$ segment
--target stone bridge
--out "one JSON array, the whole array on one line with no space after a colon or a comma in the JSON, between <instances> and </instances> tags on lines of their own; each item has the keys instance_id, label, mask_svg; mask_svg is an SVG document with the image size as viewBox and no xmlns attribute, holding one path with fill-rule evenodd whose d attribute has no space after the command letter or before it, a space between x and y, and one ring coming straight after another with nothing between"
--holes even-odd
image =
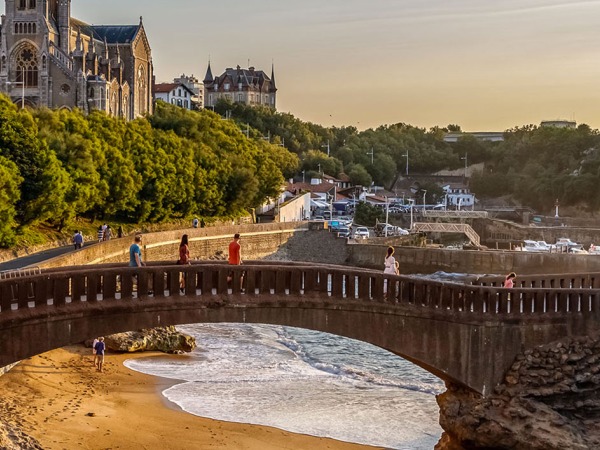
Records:
<instances>
[{"instance_id":1,"label":"stone bridge","mask_svg":"<svg viewBox=\"0 0 600 450\"><path fill-rule=\"evenodd\" d=\"M600 329L600 274L521 277L518 286L510 290L499 287L498 279L478 279L469 284L457 284L345 267L296 263L275 263L253 262L239 266L208 262L183 267L167 263L156 263L140 269L119 264L51 269L41 273L0 281L0 367L40 353L100 335L157 326L207 322L259 323L292 326L332 333L372 343L411 361L448 382L467 387L486 396L490 394L518 355L526 349L551 342L570 335L584 335ZM185 274L185 288L180 291L180 278ZM246 274L241 286L242 271ZM233 271L232 282L227 281Z\"/></svg>"}]
</instances>

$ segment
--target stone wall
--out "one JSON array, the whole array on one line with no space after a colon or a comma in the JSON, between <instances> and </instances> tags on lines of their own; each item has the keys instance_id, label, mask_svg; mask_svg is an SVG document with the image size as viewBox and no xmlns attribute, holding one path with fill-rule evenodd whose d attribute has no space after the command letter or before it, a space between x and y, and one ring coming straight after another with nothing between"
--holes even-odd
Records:
<instances>
[{"instance_id":1,"label":"stone wall","mask_svg":"<svg viewBox=\"0 0 600 450\"><path fill-rule=\"evenodd\" d=\"M453 273L488 274L503 274L514 270L518 274L540 274L600 272L600 255L581 255L519 252L499 251L466 251L442 249L427 249L411 247L396 247L395 258L400 264L400 271L404 274L414 274L419 273L426 274L441 271ZM348 265L382 270L387 247L386 245L359 244L349 244L348 249Z\"/></svg>"},{"instance_id":2,"label":"stone wall","mask_svg":"<svg viewBox=\"0 0 600 450\"><path fill-rule=\"evenodd\" d=\"M496 248L496 242L500 248L508 248L509 243L513 246L521 244L523 240L544 240L549 243L554 243L560 238L565 237L582 244L587 248L591 243L600 243L600 228L568 227L536 227L519 225L509 221L485 219L478 219L473 222L473 227L480 236L482 244L486 245L491 248Z\"/></svg>"},{"instance_id":3,"label":"stone wall","mask_svg":"<svg viewBox=\"0 0 600 450\"><path fill-rule=\"evenodd\" d=\"M292 236L297 232L306 231L306 222L294 222L251 225L241 225L181 230L144 234L142 245L143 258L147 261L171 261L175 262L178 258L178 249L182 234L187 233L189 237L191 258L196 259L222 259L227 257L229 243L235 233L241 233L242 257L246 259L260 259L274 252ZM37 265L42 268L51 268L115 262L129 262L129 248L134 237L130 236L126 238L116 239L97 245L89 246L77 251L51 259Z\"/></svg>"}]
</instances>

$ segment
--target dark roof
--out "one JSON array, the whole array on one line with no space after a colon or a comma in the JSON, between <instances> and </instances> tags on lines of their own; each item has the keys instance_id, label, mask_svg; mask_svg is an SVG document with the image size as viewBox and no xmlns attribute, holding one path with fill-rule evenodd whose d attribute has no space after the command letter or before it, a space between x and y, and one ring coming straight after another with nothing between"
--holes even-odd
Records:
<instances>
[{"instance_id":1,"label":"dark roof","mask_svg":"<svg viewBox=\"0 0 600 450\"><path fill-rule=\"evenodd\" d=\"M208 75L212 76L212 72L207 71L207 75L204 80L205 84L213 84L217 84L219 87L224 84L225 80L229 79L232 85L236 86L240 84L244 87L254 86L262 89L265 84L266 84L270 92L275 92L276 90L271 80L265 72L261 70L256 70L253 66L246 70L237 65L237 68L227 68L223 74L214 78L215 79L211 83Z\"/></svg>"},{"instance_id":2,"label":"dark roof","mask_svg":"<svg viewBox=\"0 0 600 450\"><path fill-rule=\"evenodd\" d=\"M105 41L109 44L123 44L132 42L140 28L140 25L90 25L77 19L71 18L71 24L74 29L84 35L91 36L96 40Z\"/></svg>"}]
</instances>

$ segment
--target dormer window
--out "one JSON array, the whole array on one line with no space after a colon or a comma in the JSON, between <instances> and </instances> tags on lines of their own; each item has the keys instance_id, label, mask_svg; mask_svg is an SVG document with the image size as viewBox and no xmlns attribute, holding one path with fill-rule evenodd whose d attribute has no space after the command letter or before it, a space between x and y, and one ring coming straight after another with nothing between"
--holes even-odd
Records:
<instances>
[{"instance_id":1,"label":"dormer window","mask_svg":"<svg viewBox=\"0 0 600 450\"><path fill-rule=\"evenodd\" d=\"M224 86L224 90L228 91L230 89L230 85L229 83L225 83Z\"/></svg>"}]
</instances>

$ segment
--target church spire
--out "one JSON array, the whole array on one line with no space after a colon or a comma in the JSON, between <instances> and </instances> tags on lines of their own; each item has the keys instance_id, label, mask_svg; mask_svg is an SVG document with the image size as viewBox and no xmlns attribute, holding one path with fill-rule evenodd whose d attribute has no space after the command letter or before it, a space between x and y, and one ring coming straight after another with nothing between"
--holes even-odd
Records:
<instances>
[{"instance_id":1,"label":"church spire","mask_svg":"<svg viewBox=\"0 0 600 450\"><path fill-rule=\"evenodd\" d=\"M203 81L205 84L209 84L213 82L214 80L211 69L210 59L209 59L207 71L205 77Z\"/></svg>"},{"instance_id":2,"label":"church spire","mask_svg":"<svg viewBox=\"0 0 600 450\"><path fill-rule=\"evenodd\" d=\"M277 89L276 86L274 71L274 63L272 63L271 83L271 87L272 91L275 91Z\"/></svg>"}]
</instances>

